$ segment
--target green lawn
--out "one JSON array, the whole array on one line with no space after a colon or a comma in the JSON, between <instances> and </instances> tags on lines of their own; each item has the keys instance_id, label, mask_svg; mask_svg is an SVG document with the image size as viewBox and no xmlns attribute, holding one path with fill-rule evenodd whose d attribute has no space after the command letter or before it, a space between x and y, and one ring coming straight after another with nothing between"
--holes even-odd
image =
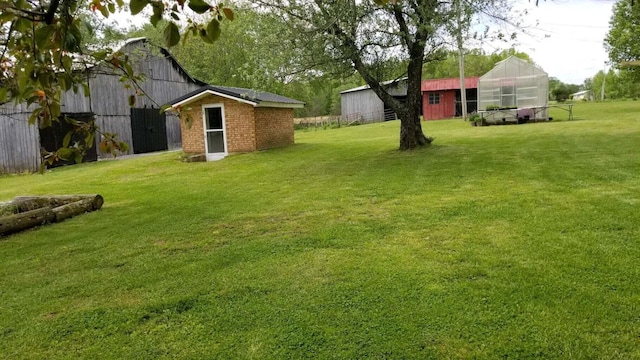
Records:
<instances>
[{"instance_id":1,"label":"green lawn","mask_svg":"<svg viewBox=\"0 0 640 360\"><path fill-rule=\"evenodd\" d=\"M217 358L221 359L374 358L405 359L481 358L640 359L640 102L630 102L576 105L576 120L509 126L471 127L459 120L423 122L425 133L436 138L432 146L415 151L397 152L399 122L296 133L296 146L230 157L213 163L181 163L175 153L65 167L42 175L0 176L0 201L27 194L101 193L106 200L102 210L55 224L0 239L0 359L101 358ZM563 120L567 115L558 109L551 116Z\"/></svg>"}]
</instances>

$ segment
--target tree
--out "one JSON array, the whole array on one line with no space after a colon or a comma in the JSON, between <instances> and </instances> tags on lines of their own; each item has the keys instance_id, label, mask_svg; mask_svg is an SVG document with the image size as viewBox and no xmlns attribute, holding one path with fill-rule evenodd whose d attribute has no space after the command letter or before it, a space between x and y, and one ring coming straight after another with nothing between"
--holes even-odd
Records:
<instances>
[{"instance_id":1,"label":"tree","mask_svg":"<svg viewBox=\"0 0 640 360\"><path fill-rule=\"evenodd\" d=\"M294 110L295 117L318 116L339 113L339 88L347 82L353 82L353 78L336 77L329 73L318 76L305 76L305 74L290 74L288 64L290 59L295 57L295 48L285 48L274 51L270 44L278 40L286 25L270 13L259 13L247 6L239 6L234 9L235 17L234 22L225 22L221 24L221 30L225 35L213 44L207 44L199 37L192 37L186 42L181 42L171 49L171 53L192 76L207 83L263 90L295 98L306 103L304 108ZM145 37L159 46L162 42L162 26L154 27L150 24L146 24L141 28L131 30L124 38ZM357 82L353 87L363 85Z\"/></svg>"},{"instance_id":2,"label":"tree","mask_svg":"<svg viewBox=\"0 0 640 360\"><path fill-rule=\"evenodd\" d=\"M233 20L233 10L222 6L211 5L203 0L172 0L168 1L150 0L131 0L127 7L123 0L59 0L41 1L19 0L0 0L0 92L0 105L7 102L24 103L34 106L29 122L44 127L50 126L53 121L58 121L61 114L60 98L63 92L84 90L84 94L88 95L87 81L78 70L99 63L104 63L123 75L122 81L134 87L141 74L134 74L126 55L90 46L87 42L92 28L87 21L94 14L98 13L105 17L120 10L128 9L134 15L142 12L146 8L152 12L147 15L150 23L156 26L165 18L163 36L167 46L175 46L182 37L198 36L210 44L220 38L220 22L225 19ZM77 159L82 157L83 149L71 146L66 140L64 148L49 154L47 160L52 162L58 159ZM105 133L106 148L118 149L126 146L113 135ZM87 133L87 144L93 144L93 127L85 127L72 119L65 119L77 126L77 130ZM201 23L193 20L189 13L209 14L208 23ZM178 26L178 22L186 24L186 29L181 36Z\"/></svg>"},{"instance_id":3,"label":"tree","mask_svg":"<svg viewBox=\"0 0 640 360\"><path fill-rule=\"evenodd\" d=\"M630 67L625 67L626 64L640 60L640 7L631 0L620 0L614 6L609 31L605 39L605 47L609 54L610 61L625 72L628 72L627 76L635 77L636 81L640 81L640 67L636 66Z\"/></svg>"},{"instance_id":4,"label":"tree","mask_svg":"<svg viewBox=\"0 0 640 360\"><path fill-rule=\"evenodd\" d=\"M533 61L528 54L512 49L498 51L487 55L482 49L471 49L466 52L465 59L465 76L471 77L474 76L482 76L493 68L497 62L504 60L510 56L516 56L533 64ZM458 56L457 51L446 51L441 58L425 64L422 75L423 79L453 78L458 76Z\"/></svg>"},{"instance_id":5,"label":"tree","mask_svg":"<svg viewBox=\"0 0 640 360\"><path fill-rule=\"evenodd\" d=\"M431 0L382 0L372 1L338 0L255 0L260 7L278 15L288 26L288 32L281 34L282 39L286 39L287 45L297 50L293 63L297 71L326 72L349 74L357 72L384 103L401 118L400 150L412 149L429 143L433 140L423 134L420 121L421 105L421 77L424 63L435 58L448 36L447 27L456 17L455 10L450 2ZM407 76L407 101L400 101L389 94L381 81ZM485 0L466 3L473 12L495 8L507 8L505 0ZM394 74L385 65L393 62L405 64L403 74Z\"/></svg>"}]
</instances>

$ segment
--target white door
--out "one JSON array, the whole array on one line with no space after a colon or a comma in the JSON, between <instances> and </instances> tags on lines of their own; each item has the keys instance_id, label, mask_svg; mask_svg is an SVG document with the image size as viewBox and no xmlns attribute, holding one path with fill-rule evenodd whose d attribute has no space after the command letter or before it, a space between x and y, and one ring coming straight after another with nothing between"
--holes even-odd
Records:
<instances>
[{"instance_id":1,"label":"white door","mask_svg":"<svg viewBox=\"0 0 640 360\"><path fill-rule=\"evenodd\" d=\"M206 154L207 161L218 160L227 155L224 113L224 109L222 105L211 105L203 107L204 117L204 122Z\"/></svg>"}]
</instances>

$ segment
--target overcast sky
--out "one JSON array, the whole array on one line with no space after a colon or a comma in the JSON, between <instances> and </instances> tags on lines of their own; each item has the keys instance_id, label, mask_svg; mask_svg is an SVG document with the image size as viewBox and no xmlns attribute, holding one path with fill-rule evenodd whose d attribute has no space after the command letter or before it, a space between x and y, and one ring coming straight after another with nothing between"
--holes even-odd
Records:
<instances>
[{"instance_id":1,"label":"overcast sky","mask_svg":"<svg viewBox=\"0 0 640 360\"><path fill-rule=\"evenodd\" d=\"M523 22L533 25L539 22L537 27L528 29L526 34L519 35L517 49L530 55L537 64L551 76L557 78L566 83L575 84L582 84L586 78L594 76L598 71L603 69L608 56L603 46L603 40L607 33L612 12L612 7L616 0L541 0L539 6L535 7L535 0L517 0L530 11ZM143 24L146 20L139 17L132 22L130 16L114 16L122 27L133 24ZM501 44L493 46L485 46L488 52L504 49L507 45Z\"/></svg>"},{"instance_id":2,"label":"overcast sky","mask_svg":"<svg viewBox=\"0 0 640 360\"><path fill-rule=\"evenodd\" d=\"M536 28L528 31L533 36L521 35L519 39L520 44L516 48L529 54L538 65L551 76L557 78L566 83L575 84L582 84L586 78L592 77L605 66L608 56L603 46L603 41L608 31L614 0L545 0L537 7L530 5L529 16L533 25L537 19L540 23Z\"/></svg>"}]
</instances>

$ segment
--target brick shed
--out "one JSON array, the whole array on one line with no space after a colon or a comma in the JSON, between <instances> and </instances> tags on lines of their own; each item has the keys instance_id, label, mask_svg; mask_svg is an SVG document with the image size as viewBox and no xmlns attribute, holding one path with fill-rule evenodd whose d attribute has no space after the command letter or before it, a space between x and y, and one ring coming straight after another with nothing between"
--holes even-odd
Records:
<instances>
[{"instance_id":1,"label":"brick shed","mask_svg":"<svg viewBox=\"0 0 640 360\"><path fill-rule=\"evenodd\" d=\"M209 85L178 98L168 104L174 109L179 109L183 118L187 117L192 120L190 128L185 121L181 121L182 143L183 151L187 153L206 154L207 161L220 159L231 153L249 152L294 144L293 109L305 107L303 102L271 93L241 88L214 86Z\"/></svg>"}]
</instances>

